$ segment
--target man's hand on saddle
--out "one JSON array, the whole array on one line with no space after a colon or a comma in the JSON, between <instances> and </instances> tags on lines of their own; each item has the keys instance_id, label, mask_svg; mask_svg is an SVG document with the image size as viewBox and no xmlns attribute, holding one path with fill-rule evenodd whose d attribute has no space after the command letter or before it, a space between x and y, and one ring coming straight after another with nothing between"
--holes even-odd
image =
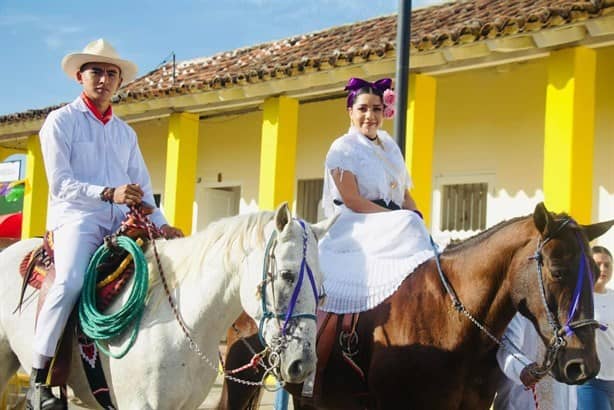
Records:
<instances>
[{"instance_id":1,"label":"man's hand on saddle","mask_svg":"<svg viewBox=\"0 0 614 410\"><path fill-rule=\"evenodd\" d=\"M179 229L171 226L167 224L165 224L160 227L160 230L166 239L170 239L184 237L184 236L183 232Z\"/></svg>"},{"instance_id":2,"label":"man's hand on saddle","mask_svg":"<svg viewBox=\"0 0 614 410\"><path fill-rule=\"evenodd\" d=\"M119 204L125 204L129 206L136 205L141 203L144 192L138 184L126 184L115 188L113 196L113 202Z\"/></svg>"}]
</instances>

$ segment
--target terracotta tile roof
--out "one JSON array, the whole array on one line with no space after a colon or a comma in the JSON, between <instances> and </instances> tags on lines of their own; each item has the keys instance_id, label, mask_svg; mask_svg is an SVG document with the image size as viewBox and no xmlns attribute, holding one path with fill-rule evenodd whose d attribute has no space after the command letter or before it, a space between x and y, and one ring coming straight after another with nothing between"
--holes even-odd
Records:
<instances>
[{"instance_id":1,"label":"terracotta tile roof","mask_svg":"<svg viewBox=\"0 0 614 410\"><path fill-rule=\"evenodd\" d=\"M26 111L0 116L0 125L10 123L14 123L22 121L33 120L44 118L52 111L67 104L63 103L61 104L55 105L39 109L31 109Z\"/></svg>"},{"instance_id":2,"label":"terracotta tile roof","mask_svg":"<svg viewBox=\"0 0 614 410\"><path fill-rule=\"evenodd\" d=\"M176 65L174 83L171 64L167 64L124 86L115 97L117 103L199 92L297 75L304 73L394 56L396 37L396 14L307 34L221 53L208 57L182 62ZM412 11L411 51L417 53L499 37L508 36L523 32L533 32L614 13L614 0L587 0L579 1L545 0L461 0ZM0 124L42 118L56 106L0 117Z\"/></svg>"}]
</instances>

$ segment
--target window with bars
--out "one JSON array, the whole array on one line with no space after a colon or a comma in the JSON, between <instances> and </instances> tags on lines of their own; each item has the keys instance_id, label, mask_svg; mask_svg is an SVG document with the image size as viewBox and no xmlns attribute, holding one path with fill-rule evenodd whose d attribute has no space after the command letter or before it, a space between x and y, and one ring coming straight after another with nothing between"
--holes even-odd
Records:
<instances>
[{"instance_id":1,"label":"window with bars","mask_svg":"<svg viewBox=\"0 0 614 410\"><path fill-rule=\"evenodd\" d=\"M457 184L443 185L441 204L441 231L472 231L485 229L486 225L486 209L488 189L488 183L471 183L467 184Z\"/></svg>"},{"instance_id":2,"label":"window with bars","mask_svg":"<svg viewBox=\"0 0 614 410\"><path fill-rule=\"evenodd\" d=\"M296 207L298 217L312 223L318 222L319 209L323 188L323 178L317 179L299 180L298 183Z\"/></svg>"}]
</instances>

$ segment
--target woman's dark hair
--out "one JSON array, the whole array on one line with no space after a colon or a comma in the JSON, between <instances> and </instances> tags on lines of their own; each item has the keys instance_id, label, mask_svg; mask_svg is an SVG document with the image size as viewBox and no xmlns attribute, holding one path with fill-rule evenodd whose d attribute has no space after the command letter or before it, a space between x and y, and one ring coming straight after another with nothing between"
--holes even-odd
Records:
<instances>
[{"instance_id":1,"label":"woman's dark hair","mask_svg":"<svg viewBox=\"0 0 614 410\"><path fill-rule=\"evenodd\" d=\"M611 259L613 258L611 252L606 248L602 246L596 246L592 247L592 253L595 254L600 253L608 255L610 258Z\"/></svg>"},{"instance_id":2,"label":"woman's dark hair","mask_svg":"<svg viewBox=\"0 0 614 410\"><path fill-rule=\"evenodd\" d=\"M366 94L376 95L379 96L383 105L383 90L381 90L371 86L365 86L353 91L348 92L347 104L347 108L351 108L353 105L356 99L359 95Z\"/></svg>"}]
</instances>

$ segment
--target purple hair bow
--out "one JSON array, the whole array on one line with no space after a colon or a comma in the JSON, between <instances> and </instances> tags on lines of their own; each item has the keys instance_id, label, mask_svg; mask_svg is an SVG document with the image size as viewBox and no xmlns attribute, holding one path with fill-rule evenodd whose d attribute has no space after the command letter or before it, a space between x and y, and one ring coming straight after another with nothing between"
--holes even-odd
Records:
<instances>
[{"instance_id":1,"label":"purple hair bow","mask_svg":"<svg viewBox=\"0 0 614 410\"><path fill-rule=\"evenodd\" d=\"M356 92L362 88L366 87L370 87L379 91L382 93L386 90L391 88L392 84L392 80L389 78L383 78L374 82L369 82L359 78L353 77L348 80L348 82L343 90L349 91L347 98L347 107L352 107L356 93Z\"/></svg>"}]
</instances>

